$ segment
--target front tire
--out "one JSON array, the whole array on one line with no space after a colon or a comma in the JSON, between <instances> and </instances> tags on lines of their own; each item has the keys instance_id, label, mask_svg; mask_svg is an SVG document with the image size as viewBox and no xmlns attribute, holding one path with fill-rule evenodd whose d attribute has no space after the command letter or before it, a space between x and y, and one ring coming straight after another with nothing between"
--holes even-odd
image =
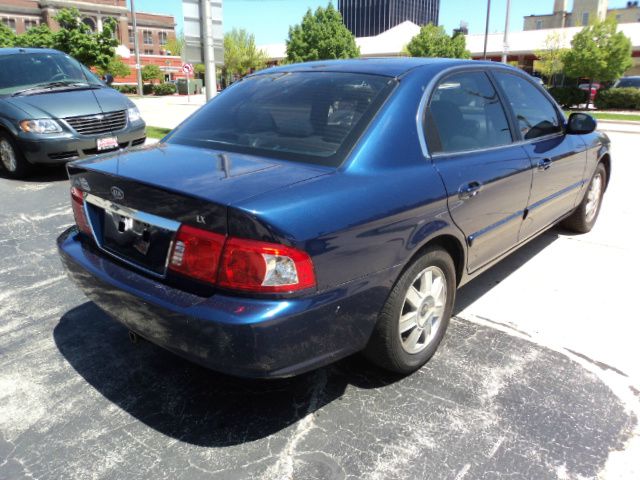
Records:
<instances>
[{"instance_id":1,"label":"front tire","mask_svg":"<svg viewBox=\"0 0 640 480\"><path fill-rule=\"evenodd\" d=\"M447 329L455 300L456 286L456 278L454 264L449 254L441 248L430 248L406 269L394 286L380 314L374 331L364 354L369 360L387 370L402 374L408 374L419 369L434 355Z\"/></svg>"},{"instance_id":2,"label":"front tire","mask_svg":"<svg viewBox=\"0 0 640 480\"><path fill-rule=\"evenodd\" d=\"M0 165L8 177L16 179L26 178L32 169L32 165L28 163L24 156L17 146L15 141L8 133L0 131Z\"/></svg>"},{"instance_id":3,"label":"front tire","mask_svg":"<svg viewBox=\"0 0 640 480\"><path fill-rule=\"evenodd\" d=\"M604 165L601 163L598 165L583 199L577 209L561 224L566 228L577 233L587 233L592 230L596 222L600 212L602 200L607 182L607 174Z\"/></svg>"}]
</instances>

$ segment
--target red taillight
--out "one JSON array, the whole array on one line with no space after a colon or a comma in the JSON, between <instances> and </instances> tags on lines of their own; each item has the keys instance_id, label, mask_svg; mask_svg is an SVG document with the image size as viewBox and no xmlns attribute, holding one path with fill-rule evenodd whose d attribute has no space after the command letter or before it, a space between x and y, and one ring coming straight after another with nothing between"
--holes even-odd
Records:
<instances>
[{"instance_id":1,"label":"red taillight","mask_svg":"<svg viewBox=\"0 0 640 480\"><path fill-rule=\"evenodd\" d=\"M233 290L260 293L290 292L307 289L315 286L315 276L311 258L304 252L287 246L243 239L234 238L184 225L178 230L168 265L171 270L192 278Z\"/></svg>"},{"instance_id":2,"label":"red taillight","mask_svg":"<svg viewBox=\"0 0 640 480\"><path fill-rule=\"evenodd\" d=\"M169 265L170 269L190 277L209 283L216 283L219 263L226 236L184 225L179 228L171 254Z\"/></svg>"},{"instance_id":3,"label":"red taillight","mask_svg":"<svg viewBox=\"0 0 640 480\"><path fill-rule=\"evenodd\" d=\"M253 292L290 292L315 287L315 277L312 260L307 253L282 245L243 239L229 238L225 245L220 268L218 284L225 288Z\"/></svg>"},{"instance_id":4,"label":"red taillight","mask_svg":"<svg viewBox=\"0 0 640 480\"><path fill-rule=\"evenodd\" d=\"M92 235L92 231L88 221L84 207L84 195L82 191L75 187L71 187L72 208L76 224L80 231L90 236Z\"/></svg>"}]
</instances>

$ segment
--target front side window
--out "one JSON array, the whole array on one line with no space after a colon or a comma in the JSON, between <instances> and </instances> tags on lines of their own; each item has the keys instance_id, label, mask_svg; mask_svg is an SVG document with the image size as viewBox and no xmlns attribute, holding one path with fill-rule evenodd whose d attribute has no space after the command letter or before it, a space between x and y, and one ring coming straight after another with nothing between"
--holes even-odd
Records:
<instances>
[{"instance_id":1,"label":"front side window","mask_svg":"<svg viewBox=\"0 0 640 480\"><path fill-rule=\"evenodd\" d=\"M245 79L229 88L187 120L167 141L171 143L262 155L307 163L335 166L340 164L396 82L388 77L361 74L318 72L293 72L256 75Z\"/></svg>"},{"instance_id":2,"label":"front side window","mask_svg":"<svg viewBox=\"0 0 640 480\"><path fill-rule=\"evenodd\" d=\"M428 140L431 153L449 153L502 146L513 142L507 118L497 93L484 72L465 72L448 77L437 87L432 96L425 125Z\"/></svg>"},{"instance_id":3,"label":"front side window","mask_svg":"<svg viewBox=\"0 0 640 480\"><path fill-rule=\"evenodd\" d=\"M158 37L159 35L159 41L160 45L166 45L168 41L168 37L167 32L159 32Z\"/></svg>"},{"instance_id":4,"label":"front side window","mask_svg":"<svg viewBox=\"0 0 640 480\"><path fill-rule=\"evenodd\" d=\"M516 116L518 127L524 140L528 140L560 132L562 131L562 125L557 110L548 98L535 86L527 80L517 75L507 73L495 72L494 75L505 94Z\"/></svg>"},{"instance_id":5,"label":"front side window","mask_svg":"<svg viewBox=\"0 0 640 480\"><path fill-rule=\"evenodd\" d=\"M153 43L153 35L151 31L146 30L144 31L143 32L143 41L145 45L152 45Z\"/></svg>"}]
</instances>

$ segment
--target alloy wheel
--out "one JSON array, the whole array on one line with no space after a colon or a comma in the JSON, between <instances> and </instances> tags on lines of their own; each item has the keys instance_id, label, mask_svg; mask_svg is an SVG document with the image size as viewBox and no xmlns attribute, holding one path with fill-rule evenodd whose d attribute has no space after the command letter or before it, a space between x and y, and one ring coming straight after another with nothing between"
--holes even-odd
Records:
<instances>
[{"instance_id":1,"label":"alloy wheel","mask_svg":"<svg viewBox=\"0 0 640 480\"><path fill-rule=\"evenodd\" d=\"M10 172L15 172L17 168L17 161L15 152L11 144L5 139L0 139L0 158L5 169Z\"/></svg>"},{"instance_id":2,"label":"alloy wheel","mask_svg":"<svg viewBox=\"0 0 640 480\"><path fill-rule=\"evenodd\" d=\"M589 188L587 195L587 201L585 209L585 213L586 221L589 223L594 219L598 211L598 208L601 200L602 192L602 176L598 173L593 179Z\"/></svg>"},{"instance_id":3,"label":"alloy wheel","mask_svg":"<svg viewBox=\"0 0 640 480\"><path fill-rule=\"evenodd\" d=\"M418 274L410 286L405 296L398 324L398 331L402 347L408 354L417 354L427 348L436 336L444 313L447 295L446 279L442 270L434 266L430 266Z\"/></svg>"}]
</instances>

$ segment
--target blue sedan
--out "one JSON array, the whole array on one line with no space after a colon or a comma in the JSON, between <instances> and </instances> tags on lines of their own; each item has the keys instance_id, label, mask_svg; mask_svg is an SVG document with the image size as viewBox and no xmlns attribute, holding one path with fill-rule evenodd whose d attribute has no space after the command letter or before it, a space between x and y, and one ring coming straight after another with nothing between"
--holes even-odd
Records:
<instances>
[{"instance_id":1,"label":"blue sedan","mask_svg":"<svg viewBox=\"0 0 640 480\"><path fill-rule=\"evenodd\" d=\"M130 330L133 339L141 336L175 353L216 370L247 377L281 377L299 374L359 352L387 370L407 374L421 367L437 350L451 318L457 289L542 232L560 222L576 232L588 232L596 222L611 170L609 141L589 115L573 114L567 120L558 105L530 76L514 68L488 62L405 58L314 62L265 70L237 82L183 123L156 146L102 156L68 165L76 225L58 237L59 253L71 277L97 305Z\"/></svg>"}]
</instances>

